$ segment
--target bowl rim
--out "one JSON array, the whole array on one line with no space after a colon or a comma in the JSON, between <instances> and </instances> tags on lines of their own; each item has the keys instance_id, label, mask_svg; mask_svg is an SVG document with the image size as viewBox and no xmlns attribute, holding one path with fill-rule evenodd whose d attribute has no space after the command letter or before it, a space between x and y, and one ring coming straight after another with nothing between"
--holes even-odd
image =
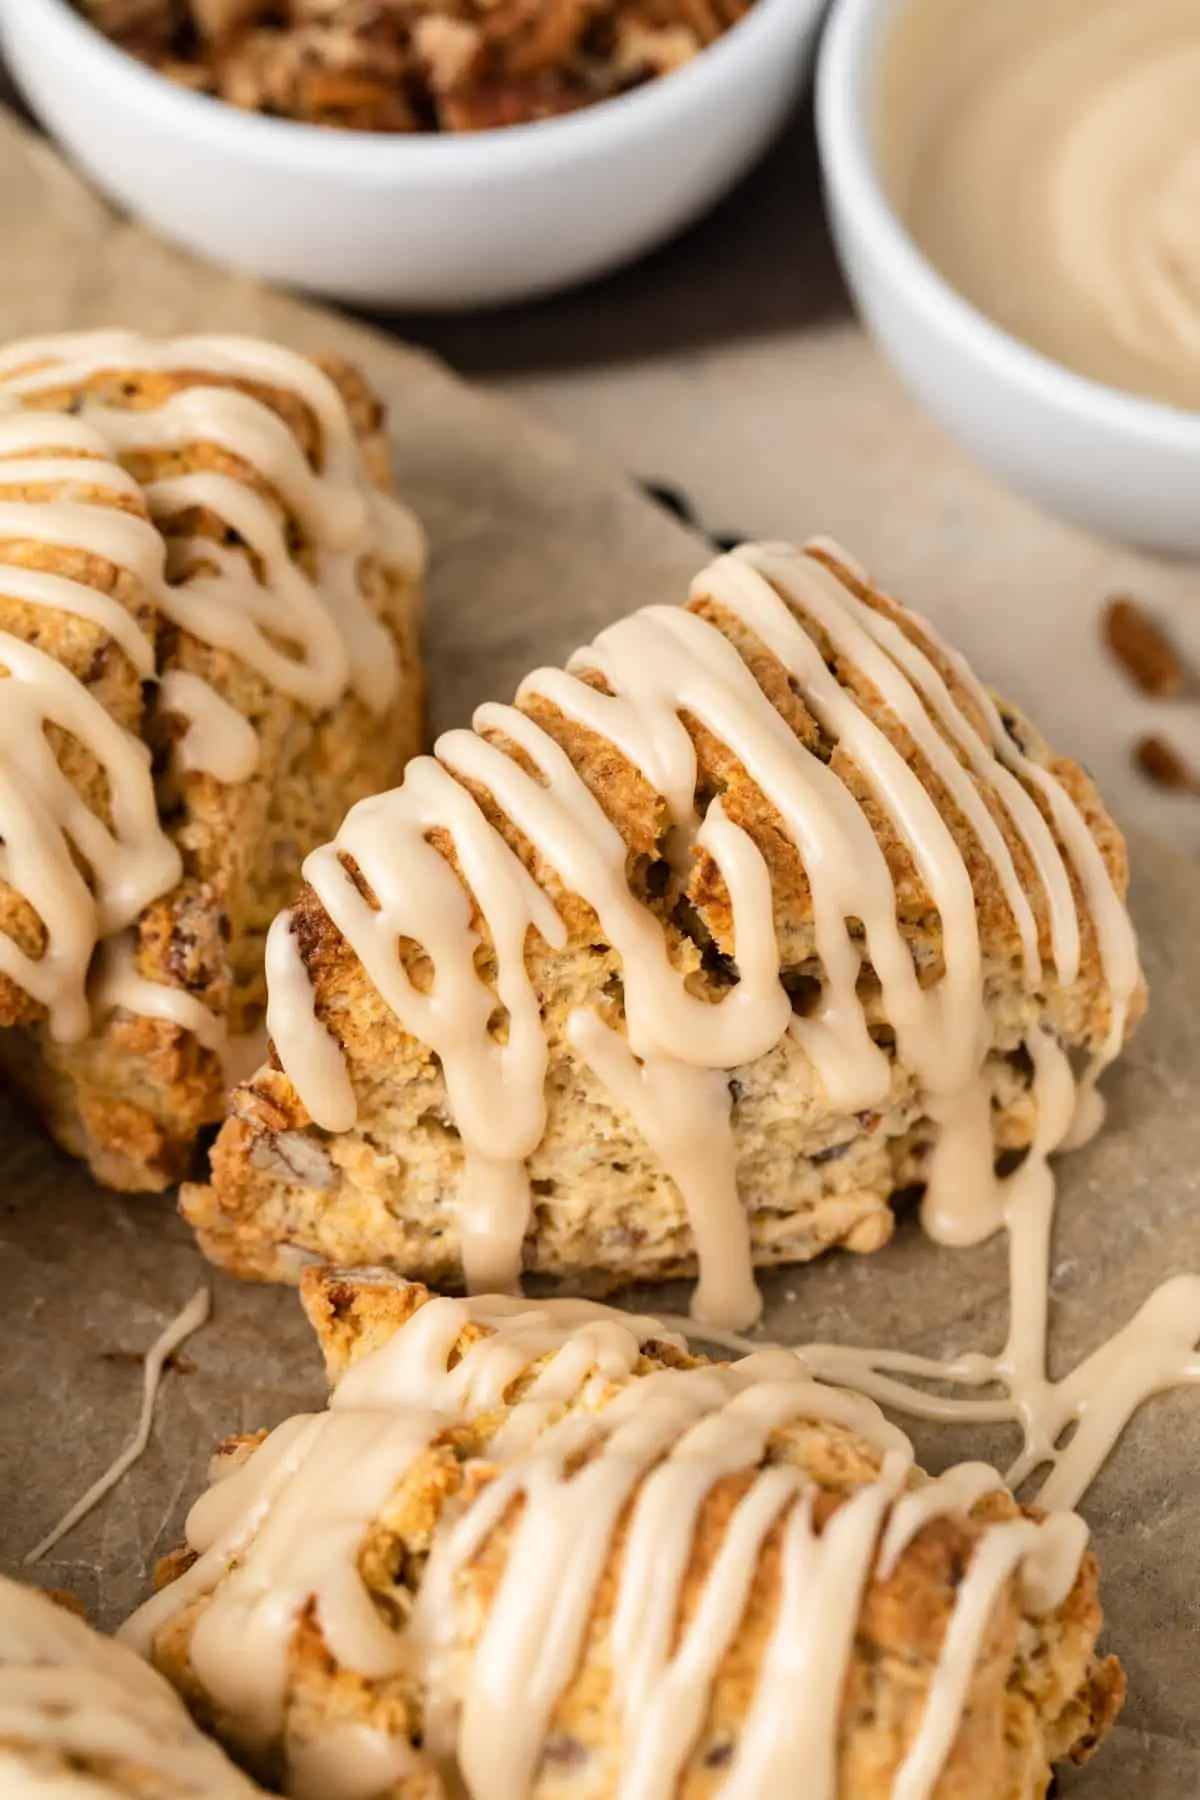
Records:
<instances>
[{"instance_id":1,"label":"bowl rim","mask_svg":"<svg viewBox=\"0 0 1200 1800\"><path fill-rule=\"evenodd\" d=\"M986 364L991 374L1035 401L1070 410L1102 431L1200 455L1200 412L1119 389L1081 374L1033 348L992 321L948 283L916 245L887 196L878 173L872 139L873 110L867 88L876 71L885 30L908 0L835 0L818 53L816 73L816 123L823 177L829 190L882 257L911 305L929 317L937 331Z\"/></svg>"},{"instance_id":2,"label":"bowl rim","mask_svg":"<svg viewBox=\"0 0 1200 1800\"><path fill-rule=\"evenodd\" d=\"M331 127L245 111L215 96L194 92L145 64L104 35L67 0L0 0L0 40L20 7L26 27L37 21L57 32L78 56L93 56L115 86L114 105L123 91L132 100L187 121L197 136L268 160L360 177L469 172L480 168L587 154L624 123L644 127L667 116L679 114L721 91L726 77L779 34L786 23L794 24L798 43L812 28L824 0L755 0L744 15L682 67L568 114L473 132L404 134Z\"/></svg>"}]
</instances>

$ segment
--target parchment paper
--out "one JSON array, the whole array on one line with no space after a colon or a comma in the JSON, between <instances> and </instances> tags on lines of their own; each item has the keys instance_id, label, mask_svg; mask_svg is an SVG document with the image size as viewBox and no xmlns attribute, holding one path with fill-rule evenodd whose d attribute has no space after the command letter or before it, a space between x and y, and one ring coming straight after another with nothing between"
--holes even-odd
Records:
<instances>
[{"instance_id":1,"label":"parchment paper","mask_svg":"<svg viewBox=\"0 0 1200 1800\"><path fill-rule=\"evenodd\" d=\"M532 663L554 660L630 605L677 598L706 551L608 469L509 407L465 388L433 363L334 319L196 265L114 219L47 150L0 117L0 337L110 322L160 330L239 329L275 335L300 347L337 347L359 358L391 405L402 488L425 518L435 544L427 641L437 725L463 721L476 700L507 696ZM203 1280L213 1284L215 1316L166 1377L148 1454L121 1486L35 1573L42 1583L76 1589L100 1624L113 1626L147 1591L154 1558L174 1544L216 1438L321 1402L322 1386L310 1335L291 1291L241 1286L209 1272L168 1202L106 1195L0 1102L0 1562L18 1573L21 1557L125 1442L137 1415L140 1353ZM1110 1086L1112 1122L1099 1143L1064 1164L1053 1286L1052 1341L1057 1375L1096 1345L1171 1271L1200 1268L1200 1119L1195 1108L1200 1064L1200 873L1163 845L1137 840L1135 906L1153 998L1152 1016ZM1124 1657L1132 1695L1120 1729L1090 1769L1063 1782L1086 1800L1195 1800L1200 1793L1200 1505L1200 1392L1156 1400L1140 1414L1085 1504L1104 1566L1108 1643ZM933 1249L911 1223L879 1255L835 1258L770 1278L767 1329L775 1337L893 1341L938 1354L999 1342L1004 1330L1007 1273L1001 1244L965 1253ZM934 1467L965 1453L1003 1459L1011 1446L969 1432L917 1434L924 1460ZM681 1307L685 1294L662 1288L634 1296L646 1305Z\"/></svg>"}]
</instances>

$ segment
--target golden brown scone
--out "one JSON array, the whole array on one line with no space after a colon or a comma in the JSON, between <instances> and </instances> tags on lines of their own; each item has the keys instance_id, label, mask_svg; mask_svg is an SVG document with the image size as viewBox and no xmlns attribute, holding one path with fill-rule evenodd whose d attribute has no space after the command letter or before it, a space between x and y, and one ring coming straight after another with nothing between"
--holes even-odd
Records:
<instances>
[{"instance_id":1,"label":"golden brown scone","mask_svg":"<svg viewBox=\"0 0 1200 1800\"><path fill-rule=\"evenodd\" d=\"M0 1577L0 1789L8 1800L225 1800L250 1800L261 1791L235 1769L218 1747L200 1734L168 1685L130 1651L95 1632L61 1605L33 1589Z\"/></svg>"},{"instance_id":2,"label":"golden brown scone","mask_svg":"<svg viewBox=\"0 0 1200 1800\"><path fill-rule=\"evenodd\" d=\"M183 1207L212 1259L245 1277L291 1280L309 1262L385 1265L444 1289L464 1280L501 1288L522 1269L599 1289L700 1271L711 1320L750 1316L748 1267L807 1260L831 1245L874 1251L891 1236L895 1209L926 1191L940 1234L963 1241L998 1222L995 1192L967 1218L952 1217L966 1164L980 1193L1017 1167L1031 1146L1042 1084L1066 1051L1094 1071L1115 1054L1144 1002L1127 914L1125 845L1082 769L1054 753L1017 709L993 702L959 658L841 554L816 544L809 552L750 545L698 576L687 612L653 607L608 629L565 675L541 670L522 687L515 708L483 708L474 735L449 733L397 791L351 813L332 849L316 857L289 924L291 964L274 1000L275 1065L235 1092L206 1186L185 1189ZM957 1164L935 1164L940 1123ZM742 864L740 904L731 900L726 871ZM763 922L767 881L775 941Z\"/></svg>"},{"instance_id":3,"label":"golden brown scone","mask_svg":"<svg viewBox=\"0 0 1200 1800\"><path fill-rule=\"evenodd\" d=\"M621 1792L684 1800L769 1794L784 1799L1043 1800L1055 1760L1088 1755L1117 1713L1124 1689L1119 1663L1094 1655L1101 1622L1096 1567L1072 1515L1033 1515L973 1464L933 1482L913 1465L909 1445L869 1402L810 1382L787 1351L718 1366L689 1355L650 1321L568 1302L453 1301L385 1276L308 1272L304 1294L335 1384L329 1412L222 1446L210 1488L189 1519L189 1545L160 1568L160 1591L123 1631L181 1691L194 1713L262 1777L289 1792L306 1792L313 1768L338 1768L338 1790L392 1800L464 1791L474 1800L607 1800Z\"/></svg>"},{"instance_id":4,"label":"golden brown scone","mask_svg":"<svg viewBox=\"0 0 1200 1800\"><path fill-rule=\"evenodd\" d=\"M0 769L9 811L36 766L19 759L41 749L24 741L45 730L61 773L90 813L112 828L112 800L106 768L79 730L68 732L56 717L37 718L25 698L36 699L40 659L48 656L78 683L83 693L75 698L88 724L100 711L134 738L144 733L143 675L152 656L158 631L156 584L164 557L142 491L117 465L100 435L73 418L0 416L0 626L12 664L15 639L37 658L15 701L6 687ZM12 880L11 851L0 874L0 927L20 956L40 961L47 947L47 931L34 908ZM48 1010L0 966L0 1027L36 1021ZM79 547L43 536L41 527L62 507L73 508ZM48 581L51 598L62 596L102 609L99 618L57 610L41 602L41 583ZM111 532L116 560L99 553ZM0 660L0 679L12 676L10 666ZM125 624L129 635L120 641L113 633Z\"/></svg>"},{"instance_id":5,"label":"golden brown scone","mask_svg":"<svg viewBox=\"0 0 1200 1800\"><path fill-rule=\"evenodd\" d=\"M417 639L421 553L419 531L391 496L382 409L355 370L240 339L147 340L125 333L91 333L18 345L0 355L0 404L47 419L40 456L55 459L56 483L38 485L28 450L20 457L21 487L0 489L0 630L40 649L74 675L151 757L161 831L177 865L138 908L98 924L104 944L92 975L92 1028L59 1030L40 999L0 974L1 1068L66 1150L85 1158L100 1181L127 1190L160 1190L186 1172L198 1131L221 1117L229 1067L263 1028L265 931L296 883L304 854L334 829L347 804L393 779L420 744L423 698ZM139 581L114 545L111 560L76 548L80 527L62 512L62 500L121 506L154 523L160 547L158 572ZM65 489L53 416L64 414L63 432L91 432L120 460L132 493ZM82 617L57 604L53 591L30 604L12 578L31 567L113 598L143 631L143 650L112 635L110 614ZM0 894L0 929L36 959L55 947L11 876ZM58 732L60 763L91 810L106 818L105 769ZM4 526L6 500L28 503L19 535ZM68 833L74 863L87 874L87 849Z\"/></svg>"}]
</instances>

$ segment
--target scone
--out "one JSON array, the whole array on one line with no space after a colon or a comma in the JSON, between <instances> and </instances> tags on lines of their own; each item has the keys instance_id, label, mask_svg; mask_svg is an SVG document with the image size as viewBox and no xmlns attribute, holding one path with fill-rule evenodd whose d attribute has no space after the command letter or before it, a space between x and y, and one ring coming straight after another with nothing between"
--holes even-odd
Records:
<instances>
[{"instance_id":1,"label":"scone","mask_svg":"<svg viewBox=\"0 0 1200 1800\"><path fill-rule=\"evenodd\" d=\"M417 525L391 495L381 409L353 369L318 365L279 347L231 337L156 341L112 331L26 342L0 352L0 680L0 1049L0 1072L32 1103L59 1142L115 1188L159 1190L185 1173L199 1129L219 1119L230 1080L262 1058L265 938L271 919L294 889L305 853L333 831L349 803L395 779L418 745L423 701L416 635L422 548Z\"/></svg>"},{"instance_id":2,"label":"scone","mask_svg":"<svg viewBox=\"0 0 1200 1800\"><path fill-rule=\"evenodd\" d=\"M211 1186L185 1189L184 1208L211 1258L242 1276L292 1280L308 1262L384 1265L439 1287L510 1290L523 1270L598 1286L698 1272L697 1317L738 1326L758 1310L752 1267L808 1259L831 1245L873 1251L890 1237L896 1204L924 1195L924 1219L940 1239L974 1242L999 1225L1046 1092L1081 1074L1076 1137L1096 1122L1095 1076L1117 1053L1142 1003L1123 842L1083 771L1052 752L1024 717L993 699L926 623L877 590L843 552L817 541L806 550L748 545L698 576L688 608L651 607L605 630L569 667L531 675L513 707L488 706L410 767L402 788L354 808L333 844L308 858L299 902L272 928L270 1022L276 1064L237 1091L213 1157Z\"/></svg>"},{"instance_id":3,"label":"scone","mask_svg":"<svg viewBox=\"0 0 1200 1800\"><path fill-rule=\"evenodd\" d=\"M260 1791L231 1765L218 1746L202 1736L167 1683L127 1649L92 1631L83 1621L41 1593L0 1577L0 1790L7 1800L253 1800Z\"/></svg>"},{"instance_id":4,"label":"scone","mask_svg":"<svg viewBox=\"0 0 1200 1800\"><path fill-rule=\"evenodd\" d=\"M962 1464L933 1481L914 1466L911 1445L867 1399L809 1380L795 1356L779 1349L722 1365L692 1357L654 1321L577 1301L452 1300L385 1277L309 1272L305 1293L334 1384L329 1410L225 1445L187 1524L188 1548L162 1566L162 1587L121 1632L181 1690L193 1712L263 1779L290 1793L334 1800L414 1800L445 1792L487 1800L1009 1800L1042 1800L1056 1759L1085 1757L1119 1707L1124 1683L1116 1660L1097 1662L1097 1574L1077 1515L1025 1513L984 1465Z\"/></svg>"}]
</instances>

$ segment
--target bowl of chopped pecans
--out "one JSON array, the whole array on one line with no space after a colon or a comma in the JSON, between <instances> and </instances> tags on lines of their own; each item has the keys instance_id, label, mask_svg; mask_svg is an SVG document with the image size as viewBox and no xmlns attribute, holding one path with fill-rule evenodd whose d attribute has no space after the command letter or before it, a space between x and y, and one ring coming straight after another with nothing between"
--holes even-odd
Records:
<instances>
[{"instance_id":1,"label":"bowl of chopped pecans","mask_svg":"<svg viewBox=\"0 0 1200 1800\"><path fill-rule=\"evenodd\" d=\"M806 74L823 0L0 0L0 45L30 106L70 153L116 201L164 234L220 262L343 301L449 310L513 302L573 285L646 251L706 209L746 171L780 126Z\"/></svg>"}]
</instances>

